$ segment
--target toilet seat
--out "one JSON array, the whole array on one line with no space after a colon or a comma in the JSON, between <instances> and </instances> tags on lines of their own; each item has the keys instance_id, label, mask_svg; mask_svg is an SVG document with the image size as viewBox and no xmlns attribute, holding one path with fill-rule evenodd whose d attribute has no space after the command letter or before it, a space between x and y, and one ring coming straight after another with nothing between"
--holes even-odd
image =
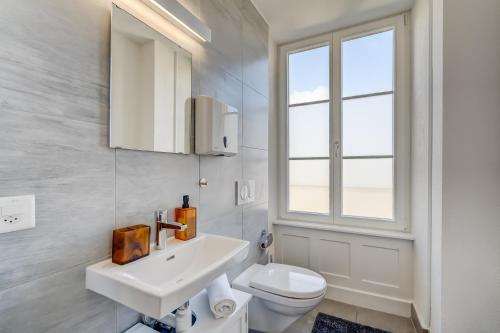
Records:
<instances>
[{"instance_id":1,"label":"toilet seat","mask_svg":"<svg viewBox=\"0 0 500 333\"><path fill-rule=\"evenodd\" d=\"M313 299L323 296L326 290L326 282L324 278L317 273L305 268L275 263L270 263L261 268L256 274L252 276L249 282L249 286L281 297L304 300L307 299Z\"/></svg>"},{"instance_id":2,"label":"toilet seat","mask_svg":"<svg viewBox=\"0 0 500 333\"><path fill-rule=\"evenodd\" d=\"M235 279L233 280L232 284L233 288L243 291L263 300L285 305L291 308L305 308L317 305L317 303L323 299L326 292L326 280L325 283L325 287L320 296L313 298L306 298L302 299L283 296L256 288L251 286L251 280L270 264L264 265L254 264L248 268Z\"/></svg>"}]
</instances>

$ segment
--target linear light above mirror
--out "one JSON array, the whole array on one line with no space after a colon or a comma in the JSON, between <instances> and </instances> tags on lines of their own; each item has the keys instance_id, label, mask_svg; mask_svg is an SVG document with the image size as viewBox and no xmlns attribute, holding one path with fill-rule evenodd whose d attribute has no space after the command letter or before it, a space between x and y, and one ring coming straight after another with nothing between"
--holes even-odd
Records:
<instances>
[{"instance_id":1,"label":"linear light above mirror","mask_svg":"<svg viewBox=\"0 0 500 333\"><path fill-rule=\"evenodd\" d=\"M142 2L186 32L195 37L203 42L211 42L211 29L208 27L201 21L184 7L176 0L142 0Z\"/></svg>"}]
</instances>

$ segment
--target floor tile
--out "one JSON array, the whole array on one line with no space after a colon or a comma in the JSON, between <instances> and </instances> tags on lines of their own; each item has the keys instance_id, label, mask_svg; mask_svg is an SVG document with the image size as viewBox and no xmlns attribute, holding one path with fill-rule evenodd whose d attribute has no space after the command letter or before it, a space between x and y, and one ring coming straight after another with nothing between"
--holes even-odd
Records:
<instances>
[{"instance_id":1,"label":"floor tile","mask_svg":"<svg viewBox=\"0 0 500 333\"><path fill-rule=\"evenodd\" d=\"M357 322L361 324L381 329L388 331L392 333L414 333L415 331L413 326L409 318L405 318L372 310L358 307L356 310L357 314Z\"/></svg>"},{"instance_id":2,"label":"floor tile","mask_svg":"<svg viewBox=\"0 0 500 333\"><path fill-rule=\"evenodd\" d=\"M314 320L316 317L316 315L320 312L340 318L351 321L356 321L356 307L351 305L331 300L325 300L321 303L314 309L310 313L314 313Z\"/></svg>"},{"instance_id":3,"label":"floor tile","mask_svg":"<svg viewBox=\"0 0 500 333\"><path fill-rule=\"evenodd\" d=\"M375 328L386 330L392 333L415 333L412 323L408 318L401 317L380 312L368 309L357 307L347 304L325 299L314 309L298 320L285 331L285 333L311 333L317 314L320 312L340 318L365 325L371 326Z\"/></svg>"},{"instance_id":4,"label":"floor tile","mask_svg":"<svg viewBox=\"0 0 500 333\"><path fill-rule=\"evenodd\" d=\"M284 333L311 333L316 317L319 312L322 312L326 314L335 316L346 320L355 321L356 317L356 307L346 304L330 300L325 300L321 303L314 309L298 320L290 327Z\"/></svg>"}]
</instances>

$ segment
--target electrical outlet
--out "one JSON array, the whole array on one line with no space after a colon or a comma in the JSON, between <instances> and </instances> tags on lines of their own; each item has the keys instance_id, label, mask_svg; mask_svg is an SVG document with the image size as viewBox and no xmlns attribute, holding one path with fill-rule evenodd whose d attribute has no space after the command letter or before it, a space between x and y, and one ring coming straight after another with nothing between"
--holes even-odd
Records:
<instances>
[{"instance_id":1,"label":"electrical outlet","mask_svg":"<svg viewBox=\"0 0 500 333\"><path fill-rule=\"evenodd\" d=\"M22 223L22 214L18 214L14 215L6 215L1 217L1 221L6 224L11 224L9 225L15 224Z\"/></svg>"},{"instance_id":2,"label":"electrical outlet","mask_svg":"<svg viewBox=\"0 0 500 333\"><path fill-rule=\"evenodd\" d=\"M35 228L35 195L25 195L27 196L0 197L0 233L10 232L25 229Z\"/></svg>"}]
</instances>

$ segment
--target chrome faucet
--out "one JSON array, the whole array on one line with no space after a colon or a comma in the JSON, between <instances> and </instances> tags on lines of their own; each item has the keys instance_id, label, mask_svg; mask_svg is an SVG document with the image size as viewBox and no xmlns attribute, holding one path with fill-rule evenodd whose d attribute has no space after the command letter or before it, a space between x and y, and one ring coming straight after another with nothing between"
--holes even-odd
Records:
<instances>
[{"instance_id":1,"label":"chrome faucet","mask_svg":"<svg viewBox=\"0 0 500 333\"><path fill-rule=\"evenodd\" d=\"M166 219L166 211L161 210L157 210L156 212L155 210L156 230L156 247L160 246L160 232L164 229L171 229L183 231L187 228L187 225L181 223L175 222L167 222Z\"/></svg>"}]
</instances>

